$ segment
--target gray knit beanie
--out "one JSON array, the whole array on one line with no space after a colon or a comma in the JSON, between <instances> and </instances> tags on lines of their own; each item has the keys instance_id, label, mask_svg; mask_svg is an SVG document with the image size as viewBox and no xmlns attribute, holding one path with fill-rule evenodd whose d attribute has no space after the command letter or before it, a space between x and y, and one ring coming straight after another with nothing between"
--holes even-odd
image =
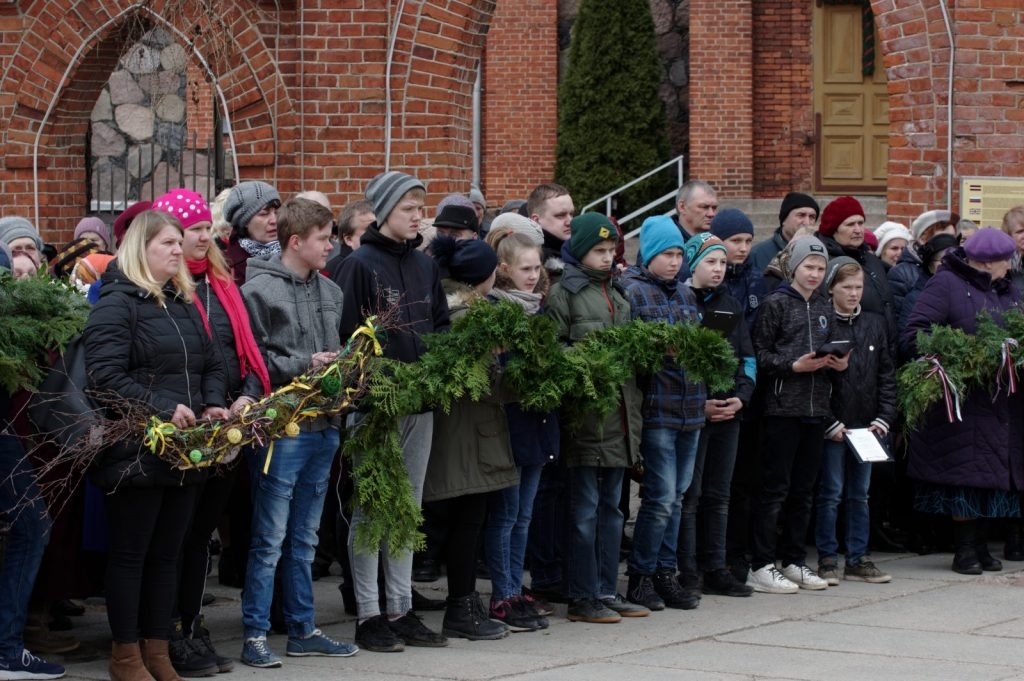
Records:
<instances>
[{"instance_id":1,"label":"gray knit beanie","mask_svg":"<svg viewBox=\"0 0 1024 681\"><path fill-rule=\"evenodd\" d=\"M367 199L373 203L376 221L379 226L385 222L388 216L407 192L417 188L425 190L425 186L413 176L397 171L387 171L374 177L367 186L365 193Z\"/></svg>"},{"instance_id":2,"label":"gray knit beanie","mask_svg":"<svg viewBox=\"0 0 1024 681\"><path fill-rule=\"evenodd\" d=\"M793 275L802 261L808 257L815 256L823 258L827 266L829 259L827 250L822 242L814 236L806 236L795 240L788 245L791 255L788 265L788 278L792 281Z\"/></svg>"},{"instance_id":3,"label":"gray knit beanie","mask_svg":"<svg viewBox=\"0 0 1024 681\"><path fill-rule=\"evenodd\" d=\"M28 237L32 238L35 242L38 250L41 254L44 246L43 241L38 231L30 221L23 217L8 217L0 218L0 241L9 246L12 241L19 238Z\"/></svg>"},{"instance_id":4,"label":"gray knit beanie","mask_svg":"<svg viewBox=\"0 0 1024 681\"><path fill-rule=\"evenodd\" d=\"M236 234L247 236L246 228L251 220L258 212L271 203L281 204L280 195L274 187L262 181L245 181L232 188L223 206L223 216L226 221L231 224Z\"/></svg>"}]
</instances>

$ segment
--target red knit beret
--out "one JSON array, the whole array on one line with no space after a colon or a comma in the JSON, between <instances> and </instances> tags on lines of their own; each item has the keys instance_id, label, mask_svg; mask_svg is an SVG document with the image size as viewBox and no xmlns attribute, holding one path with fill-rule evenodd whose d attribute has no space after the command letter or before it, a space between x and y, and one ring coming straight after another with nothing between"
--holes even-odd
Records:
<instances>
[{"instance_id":1,"label":"red knit beret","mask_svg":"<svg viewBox=\"0 0 1024 681\"><path fill-rule=\"evenodd\" d=\"M835 199L827 205L822 213L819 226L819 233L832 238L841 223L850 217L856 215L864 217L865 213L861 205L855 198L848 196L843 196Z\"/></svg>"}]
</instances>

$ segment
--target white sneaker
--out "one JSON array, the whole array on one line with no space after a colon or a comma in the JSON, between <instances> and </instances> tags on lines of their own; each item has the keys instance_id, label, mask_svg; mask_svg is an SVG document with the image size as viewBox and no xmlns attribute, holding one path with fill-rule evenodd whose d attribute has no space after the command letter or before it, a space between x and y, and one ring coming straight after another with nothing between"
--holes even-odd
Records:
<instances>
[{"instance_id":1,"label":"white sneaker","mask_svg":"<svg viewBox=\"0 0 1024 681\"><path fill-rule=\"evenodd\" d=\"M790 564L782 568L782 574L791 582L795 584L800 588L810 590L822 590L828 588L828 582L820 577L811 569L805 565Z\"/></svg>"},{"instance_id":2,"label":"white sneaker","mask_svg":"<svg viewBox=\"0 0 1024 681\"><path fill-rule=\"evenodd\" d=\"M799 589L798 585L791 581L773 564L768 564L757 570L750 570L746 582L750 586L757 592L776 594L788 594L797 593Z\"/></svg>"}]
</instances>

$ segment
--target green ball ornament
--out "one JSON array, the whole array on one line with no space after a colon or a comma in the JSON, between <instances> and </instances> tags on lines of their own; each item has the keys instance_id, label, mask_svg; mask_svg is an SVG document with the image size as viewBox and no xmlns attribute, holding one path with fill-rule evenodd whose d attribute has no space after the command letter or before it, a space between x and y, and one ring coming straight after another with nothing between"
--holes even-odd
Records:
<instances>
[{"instance_id":1,"label":"green ball ornament","mask_svg":"<svg viewBox=\"0 0 1024 681\"><path fill-rule=\"evenodd\" d=\"M203 455L201 451L197 449L192 449L189 454L189 458L192 463L197 464L202 461Z\"/></svg>"},{"instance_id":2,"label":"green ball ornament","mask_svg":"<svg viewBox=\"0 0 1024 681\"><path fill-rule=\"evenodd\" d=\"M324 377L321 381L319 386L321 393L327 396L333 396L338 394L341 388L341 381L337 376L332 374Z\"/></svg>"},{"instance_id":3,"label":"green ball ornament","mask_svg":"<svg viewBox=\"0 0 1024 681\"><path fill-rule=\"evenodd\" d=\"M271 407L265 411L265 416L268 418L273 419L277 417L278 413L276 409Z\"/></svg>"}]
</instances>

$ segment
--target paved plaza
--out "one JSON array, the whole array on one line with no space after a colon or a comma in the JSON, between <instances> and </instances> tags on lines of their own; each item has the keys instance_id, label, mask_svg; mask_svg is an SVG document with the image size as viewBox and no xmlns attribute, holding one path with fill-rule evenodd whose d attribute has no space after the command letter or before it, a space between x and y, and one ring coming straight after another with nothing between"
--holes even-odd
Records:
<instances>
[{"instance_id":1,"label":"paved plaza","mask_svg":"<svg viewBox=\"0 0 1024 681\"><path fill-rule=\"evenodd\" d=\"M347 659L286 658L283 669L257 670L239 664L224 681L258 678L269 681L357 679L371 681L419 681L427 679L545 681L735 681L761 679L784 680L1004 681L1024 678L1024 563L1005 563L1006 570L975 578L950 572L951 555L874 554L876 564L893 575L892 583L877 585L848 581L822 592L801 591L798 595L754 595L749 598L706 596L695 611L666 611L609 625L573 623L565 619L565 605L558 606L547 631L512 634L504 640L477 643L455 638L446 649L407 648L403 653L382 654L363 651ZM238 590L211 586L218 600L204 612L221 653L237 657L242 643ZM319 626L332 637L352 641L355 620L343 614L336 575L315 582ZM91 604L75 630L89 649L109 650L109 634L101 604ZM106 679L106 658L85 662L68 662L69 679ZM443 597L444 579L434 584L416 586L431 598ZM423 616L428 626L439 630L443 613L429 612ZM286 638L272 635L270 646L283 657ZM481 579L477 585L485 592L490 585Z\"/></svg>"}]
</instances>

